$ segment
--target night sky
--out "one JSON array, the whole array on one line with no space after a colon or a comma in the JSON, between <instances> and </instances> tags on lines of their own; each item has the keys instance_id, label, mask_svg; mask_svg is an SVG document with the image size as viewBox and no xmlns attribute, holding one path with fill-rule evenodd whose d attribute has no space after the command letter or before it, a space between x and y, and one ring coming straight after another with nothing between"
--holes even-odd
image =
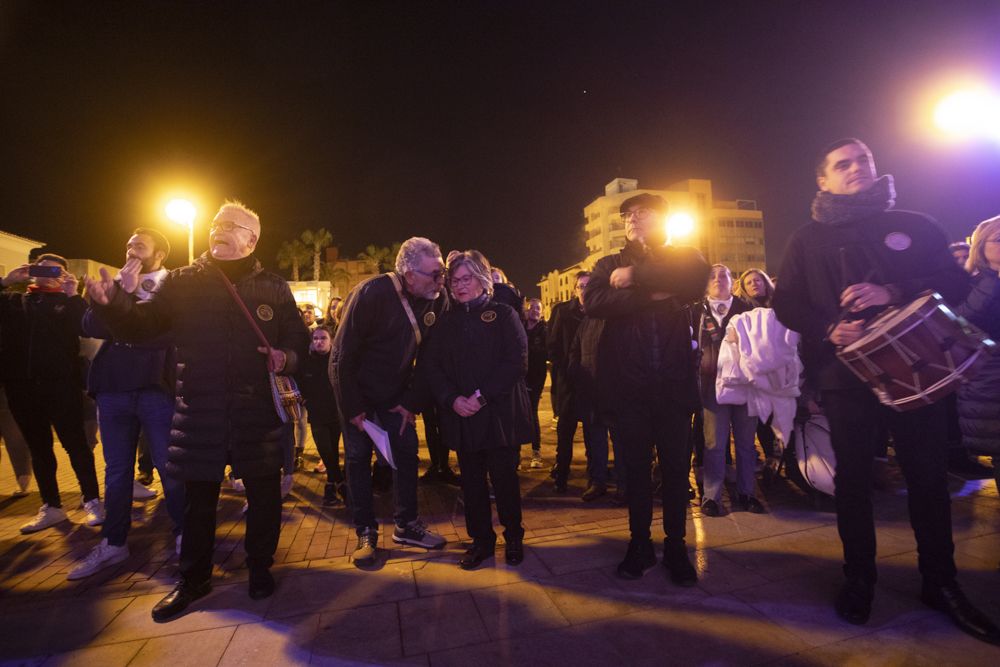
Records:
<instances>
[{"instance_id":1,"label":"night sky","mask_svg":"<svg viewBox=\"0 0 1000 667\"><path fill-rule=\"evenodd\" d=\"M119 264L128 233L137 225L159 225L176 245L171 267L184 262L186 231L163 218L160 207L168 193L195 192L201 206L195 252L206 249L206 223L224 197L238 197L261 214L264 232L258 255L273 268L278 245L308 228L326 227L350 257L370 243L387 245L413 235L426 235L448 249L474 247L484 252L530 295L541 273L583 258L582 209L616 176L639 178L640 186L659 188L689 176L713 179L716 198L755 198L765 213L769 266L776 271L788 233L805 221L815 188L812 164L818 148L842 136L860 136L872 146L880 172L895 174L899 207L925 211L939 220L951 238L964 237L979 220L1000 213L1000 144L939 142L929 124L933 97L968 79L1000 86L1000 2L772 2L765 0L734 2L371 2L305 3L49 2L1 0L0 5L0 122L3 127L0 229L48 242L51 251Z\"/></svg>"}]
</instances>

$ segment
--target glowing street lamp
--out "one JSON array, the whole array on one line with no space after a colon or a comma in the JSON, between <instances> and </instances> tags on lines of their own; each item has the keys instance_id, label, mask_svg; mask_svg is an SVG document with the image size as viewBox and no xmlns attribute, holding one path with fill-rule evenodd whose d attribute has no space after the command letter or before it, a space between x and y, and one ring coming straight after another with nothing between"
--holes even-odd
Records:
<instances>
[{"instance_id":1,"label":"glowing street lamp","mask_svg":"<svg viewBox=\"0 0 1000 667\"><path fill-rule=\"evenodd\" d=\"M963 138L984 137L1000 140L1000 95L983 88L956 91L938 102L934 112L935 124L946 133Z\"/></svg>"},{"instance_id":2,"label":"glowing street lamp","mask_svg":"<svg viewBox=\"0 0 1000 667\"><path fill-rule=\"evenodd\" d=\"M694 218L689 214L685 212L675 212L668 216L666 222L666 235L667 239L666 244L670 246L675 238L683 238L692 234L695 225Z\"/></svg>"},{"instance_id":3,"label":"glowing street lamp","mask_svg":"<svg viewBox=\"0 0 1000 667\"><path fill-rule=\"evenodd\" d=\"M188 263L192 264L194 260L193 241L194 235L193 224L196 214L196 210L193 204L189 201L185 199L172 199L165 205L165 213L168 218L176 223L186 225L188 229Z\"/></svg>"}]
</instances>

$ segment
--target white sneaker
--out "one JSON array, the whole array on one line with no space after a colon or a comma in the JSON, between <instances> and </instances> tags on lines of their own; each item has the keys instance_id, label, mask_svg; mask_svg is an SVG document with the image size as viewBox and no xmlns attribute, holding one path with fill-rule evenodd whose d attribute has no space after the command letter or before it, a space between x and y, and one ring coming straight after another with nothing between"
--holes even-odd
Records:
<instances>
[{"instance_id":1,"label":"white sneaker","mask_svg":"<svg viewBox=\"0 0 1000 667\"><path fill-rule=\"evenodd\" d=\"M109 545L106 537L91 550L81 563L71 570L67 576L67 580L78 580L89 576L107 567L120 563L129 557L128 545L116 546Z\"/></svg>"},{"instance_id":2,"label":"white sneaker","mask_svg":"<svg viewBox=\"0 0 1000 667\"><path fill-rule=\"evenodd\" d=\"M20 527L21 533L26 534L37 532L68 519L64 509L51 507L47 504L43 504L33 519Z\"/></svg>"},{"instance_id":3,"label":"white sneaker","mask_svg":"<svg viewBox=\"0 0 1000 667\"><path fill-rule=\"evenodd\" d=\"M133 480L133 500L147 500L156 497L157 490L146 487L137 480Z\"/></svg>"},{"instance_id":4,"label":"white sneaker","mask_svg":"<svg viewBox=\"0 0 1000 667\"><path fill-rule=\"evenodd\" d=\"M85 522L88 526L97 526L103 524L105 520L105 511L103 503L98 497L84 503L84 509L86 513Z\"/></svg>"},{"instance_id":5,"label":"white sneaker","mask_svg":"<svg viewBox=\"0 0 1000 667\"><path fill-rule=\"evenodd\" d=\"M281 483L281 497L284 498L291 492L294 483L294 479L293 475L289 474L283 476Z\"/></svg>"},{"instance_id":6,"label":"white sneaker","mask_svg":"<svg viewBox=\"0 0 1000 667\"><path fill-rule=\"evenodd\" d=\"M544 463L540 453L536 452L533 452L529 466L532 469L539 469L544 467Z\"/></svg>"}]
</instances>

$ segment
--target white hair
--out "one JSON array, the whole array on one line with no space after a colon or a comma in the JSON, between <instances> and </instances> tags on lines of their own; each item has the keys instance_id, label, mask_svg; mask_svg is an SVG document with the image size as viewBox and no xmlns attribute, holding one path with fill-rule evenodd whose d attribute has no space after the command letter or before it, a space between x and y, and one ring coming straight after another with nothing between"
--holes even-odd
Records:
<instances>
[{"instance_id":1,"label":"white hair","mask_svg":"<svg viewBox=\"0 0 1000 667\"><path fill-rule=\"evenodd\" d=\"M219 212L227 209L239 211L255 220L258 226L260 226L260 219L258 214L240 201L235 199L226 199L220 207Z\"/></svg>"},{"instance_id":2,"label":"white hair","mask_svg":"<svg viewBox=\"0 0 1000 667\"><path fill-rule=\"evenodd\" d=\"M423 257L442 258L441 251L437 244L424 237L411 237L402 243L395 261L395 270L397 274L402 275L409 271L418 269Z\"/></svg>"}]
</instances>

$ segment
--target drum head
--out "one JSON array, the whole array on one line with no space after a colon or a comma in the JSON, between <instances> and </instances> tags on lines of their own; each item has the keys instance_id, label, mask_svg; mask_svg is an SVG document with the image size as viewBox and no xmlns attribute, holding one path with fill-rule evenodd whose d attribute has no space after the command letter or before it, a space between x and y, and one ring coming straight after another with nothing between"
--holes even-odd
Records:
<instances>
[{"instance_id":1,"label":"drum head","mask_svg":"<svg viewBox=\"0 0 1000 667\"><path fill-rule=\"evenodd\" d=\"M929 301L937 301L941 298L935 293L931 293L917 299L903 307L891 309L881 314L867 326L865 334L858 340L843 349L845 353L852 352L872 342L912 315L924 309Z\"/></svg>"}]
</instances>

